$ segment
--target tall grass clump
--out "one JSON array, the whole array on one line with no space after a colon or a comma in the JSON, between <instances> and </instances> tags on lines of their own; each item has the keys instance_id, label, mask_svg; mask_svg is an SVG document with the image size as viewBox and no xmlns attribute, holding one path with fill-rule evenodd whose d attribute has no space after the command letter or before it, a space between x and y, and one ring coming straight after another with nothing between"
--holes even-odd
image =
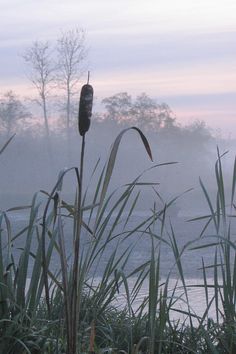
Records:
<instances>
[{"instance_id":1,"label":"tall grass clump","mask_svg":"<svg viewBox=\"0 0 236 354\"><path fill-rule=\"evenodd\" d=\"M232 173L231 188L225 181L223 167L223 159L225 154L221 155L219 149L217 149L217 160L215 164L215 171L216 191L213 197L209 193L202 180L200 178L200 184L209 210L209 214L192 220L193 221L205 220L205 224L200 236L200 245L192 247L193 250L200 250L209 249L209 253L214 255L212 263L202 258L203 285L207 306L207 310L214 305L215 311L214 332L215 352L220 353L232 353L236 352L236 329L235 325L236 315L236 258L235 235L234 231L235 227L235 197L236 175L236 160L234 161L233 174ZM209 283L207 275L209 273L214 282ZM211 299L209 297L209 289L213 290L213 295ZM211 226L212 232L208 231ZM208 310L205 315L208 317Z\"/></svg>"},{"instance_id":2,"label":"tall grass clump","mask_svg":"<svg viewBox=\"0 0 236 354\"><path fill-rule=\"evenodd\" d=\"M147 183L144 178L147 171L175 163L162 163L153 165L129 183L112 191L110 187L119 148L124 134L134 131L138 134L148 155L152 161L152 154L148 141L140 129L133 127L123 130L114 141L107 162L101 166L99 159L89 178L85 177L87 159L86 148L86 135L89 131L92 113L93 87L88 83L82 87L79 111L78 129L81 137L81 145L79 167L75 166L61 171L51 192L42 190L34 195L30 205L0 211L0 353L18 354L33 353L53 354L104 353L158 354L199 353L236 353L235 321L236 317L236 251L234 230L236 175L236 160L234 166L230 193L225 181L222 161L223 157L218 150L215 168L215 195L210 194L202 179L200 185L209 210L209 214L188 220L193 223L204 223L198 237L180 246L174 222L168 215L168 210L180 196L175 196L165 204L160 194L157 181ZM190 284L186 276L186 266L183 260L187 252L200 258L201 284ZM136 208L142 200L140 187L152 188L153 202L144 217L134 218ZM205 297L202 314L197 314L190 300L190 290L197 287L201 289ZM28 220L20 231L12 223L12 214L23 211L28 212ZM148 258L131 267L131 261L137 254L138 247L148 247ZM64 192L65 186L73 177L75 192L71 201ZM163 258L172 255L168 271L163 268ZM1 155L14 137L11 137L0 150ZM207 257L198 254L209 249ZM174 314L180 316L176 321Z\"/></svg>"},{"instance_id":3,"label":"tall grass clump","mask_svg":"<svg viewBox=\"0 0 236 354\"><path fill-rule=\"evenodd\" d=\"M102 169L91 197L90 185L85 186L83 179L85 159L85 135L89 129L93 94L92 87L88 84L82 88L79 113L79 132L82 137L80 166L63 170L59 175L57 182L51 192L41 191L35 195L30 206L14 208L1 212L0 219L1 232L0 249L1 335L0 348L3 353L53 353L66 351L67 354L75 354L82 351L95 351L95 338L103 338L104 324L109 327L106 316L112 309L111 303L122 284L125 286L130 316L133 315L127 279L124 271L133 247L128 247L122 255L118 254L119 243L144 229L148 230L158 215L152 216L140 222L132 229L124 230L128 226L139 197L136 188L139 184L140 175L131 183L108 195L108 191L119 147L123 135L129 130L135 130L139 135L150 158L152 159L151 151L147 139L139 129L134 127L126 129L119 134L112 147L107 163ZM8 214L24 209L29 210L29 221L25 228L14 234ZM76 190L74 203L67 203L63 197L63 188L64 180L69 173L74 173L75 177ZM111 242L113 250L106 263L101 280L97 285L96 268L102 260L106 249ZM51 259L56 256L60 265L56 271L51 268ZM13 250L16 242L20 242L20 256L16 257ZM65 232L65 221L71 224L71 235ZM127 346L132 347L133 337L131 328ZM101 345L113 344L105 334L106 340L101 340ZM144 271L146 264L133 271L133 274ZM92 179L97 172L98 163L93 170ZM0 152L9 144L9 140ZM81 249L82 235L84 239ZM120 226L123 221L123 230ZM123 219L124 212L127 217Z\"/></svg>"},{"instance_id":4,"label":"tall grass clump","mask_svg":"<svg viewBox=\"0 0 236 354\"><path fill-rule=\"evenodd\" d=\"M98 256L102 253L104 248L109 241L112 234L112 232L105 241L105 245L100 246L100 241L103 236L105 228L102 221L107 208L106 194L112 174L119 145L124 131L117 137L112 148L108 162L103 170L91 204L86 206L86 191L83 196L83 180L85 149L85 135L89 128L92 105L92 101L93 91L91 85L87 84L82 87L79 112L79 131L82 138L80 169L75 168L77 183L76 199L74 206L68 206L61 198L61 185L64 177L68 171L64 171L60 176L59 180L49 198L48 202L54 199L54 223L57 219L58 245L60 258L62 282L61 289L63 296L65 315L65 325L67 348L66 350L68 354L74 354L78 353L78 330L81 300L84 284L90 268ZM62 219L62 206L73 215L73 234L72 238L73 242L71 258L71 264L67 261L65 246L65 238ZM43 222L43 263L46 299L49 316L51 311L49 290L48 283L48 263L46 259L45 246L46 226ZM80 252L82 227L89 232L93 240L87 252L84 254ZM121 208L118 212L121 218L122 210L127 202L128 191L126 190L118 201L116 207ZM109 282L109 277L114 268L114 256L110 259L106 272L106 278L103 283ZM136 130L139 134L151 159L151 151L148 143L142 132L136 128L130 128ZM90 214L89 218L95 220L92 226L84 221L83 214L84 210L89 210ZM107 225L111 215L105 218L105 227ZM117 217L112 227L114 229L118 221ZM46 220L47 210L44 215L44 221ZM111 290L111 286L107 290Z\"/></svg>"},{"instance_id":5,"label":"tall grass clump","mask_svg":"<svg viewBox=\"0 0 236 354\"><path fill-rule=\"evenodd\" d=\"M48 330L43 327L39 329L36 325L38 321L36 314L42 297L43 289L42 264L42 250L40 236L40 227L38 223L39 217L39 205L36 194L33 199L31 207L16 207L0 213L0 334L0 353L36 353L46 346L50 339L47 335ZM29 208L29 221L27 226L13 236L13 232L9 213ZM17 260L13 250L13 245L20 237L22 238L20 255ZM38 237L38 245L33 256L31 250L32 240L35 236ZM32 275L29 280L29 264L31 256L35 257L32 269ZM51 257L52 241L48 248L47 255L48 259ZM1 149L1 154L13 138L12 136Z\"/></svg>"}]
</instances>

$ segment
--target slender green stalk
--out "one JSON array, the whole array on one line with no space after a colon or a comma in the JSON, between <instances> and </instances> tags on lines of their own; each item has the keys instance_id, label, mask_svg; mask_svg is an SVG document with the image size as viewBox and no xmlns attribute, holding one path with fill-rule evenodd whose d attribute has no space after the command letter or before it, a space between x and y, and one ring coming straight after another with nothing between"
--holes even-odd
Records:
<instances>
[{"instance_id":1,"label":"slender green stalk","mask_svg":"<svg viewBox=\"0 0 236 354\"><path fill-rule=\"evenodd\" d=\"M72 320L71 327L71 336L70 341L67 348L68 354L77 354L77 341L78 323L80 300L80 295L78 290L79 266L80 246L81 230L83 213L82 206L82 196L83 174L84 165L85 143L85 135L83 135L82 138L81 152L80 167L80 171L78 185L78 195L76 211L76 226L74 244L74 256L72 272L72 279L71 302L71 315L72 313L71 322Z\"/></svg>"},{"instance_id":2,"label":"slender green stalk","mask_svg":"<svg viewBox=\"0 0 236 354\"><path fill-rule=\"evenodd\" d=\"M48 230L47 219L49 208L51 201L54 200L55 194L56 191L61 188L61 185L65 174L71 170L73 170L77 171L77 168L73 167L66 170L61 173L56 184L48 197L48 199L46 205L44 209L42 220L42 267L43 275L45 290L45 294L46 302L49 316L50 318L50 310L51 312L50 305L49 285L48 282L48 264L46 254L46 235ZM55 214L54 219L56 216L56 211Z\"/></svg>"}]
</instances>

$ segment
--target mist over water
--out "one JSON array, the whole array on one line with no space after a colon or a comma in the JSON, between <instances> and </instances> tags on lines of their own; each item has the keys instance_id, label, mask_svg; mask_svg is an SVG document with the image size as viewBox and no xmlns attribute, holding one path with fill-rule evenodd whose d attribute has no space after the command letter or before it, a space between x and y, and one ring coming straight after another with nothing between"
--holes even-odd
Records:
<instances>
[{"instance_id":1,"label":"mist over water","mask_svg":"<svg viewBox=\"0 0 236 354\"><path fill-rule=\"evenodd\" d=\"M136 131L128 131L122 138L110 186L109 193L115 191L115 197L119 196L125 185L132 182L141 174L139 181L149 185L137 185L134 191L141 194L133 216L127 226L127 230L131 230L145 218L152 215L153 210L163 210L164 206L174 198L179 196L170 208L167 208L163 239L169 242L173 227L180 252L184 276L188 287L189 302L198 315L202 313L205 301L204 289L190 286L203 283L202 259L209 268L206 273L209 284L213 283L214 273L212 267L215 255L210 248L202 248L198 250L184 249L185 245L196 247L211 241L198 238L204 228L205 221L187 222L191 218L211 214L199 181L200 176L213 201L216 201L215 163L217 159L217 144L221 153L230 150L222 159L225 181L226 199L230 197L235 142L209 136L206 140L196 134L182 135L149 131L145 133L152 150L153 162L150 161L139 136ZM76 126L70 132L69 144L65 133L52 133L50 139L51 154L48 148L48 144L44 135L22 134L16 135L1 157L1 174L0 178L1 192L1 210L23 205L30 205L34 192L45 191L50 193L56 182L61 171L80 164L81 139ZM112 143L123 127L113 122L99 122L95 120L86 136L84 190L87 190L87 204L91 203L99 176L108 157ZM90 271L91 276L96 273L96 279L102 276L110 256L117 246L117 257L121 256L132 246L132 251L125 270L127 274L150 260L152 245L150 235L137 233L126 240L121 224L114 231L115 238L108 245L98 264L94 264ZM161 253L160 266L160 281L164 283L170 274L169 288L170 294L180 276L172 248L164 242L158 244ZM76 177L73 169L63 181L62 198L70 203L74 203L76 192ZM13 235L17 233L27 225L30 210L25 210L7 212L12 224ZM72 230L73 226L71 221L65 221L64 228L66 253L69 258L73 249ZM13 242L15 260L20 259L24 235ZM49 269L55 273L60 269L60 257L54 250ZM146 279L138 297L136 307L148 293L148 279ZM83 230L82 239L82 249L90 248L91 236ZM206 229L205 235L216 235L215 229L213 225ZM183 288L180 281L175 294L183 295ZM116 301L122 302L126 293L121 290ZM186 304L180 299L176 306L186 310ZM32 253L37 249L37 238L32 240ZM160 225L154 226L153 233L161 235ZM34 261L31 257L28 276L30 277ZM100 158L98 167L92 178L95 165ZM215 311L212 307L209 313L214 319ZM44 200L45 195L40 192L38 198ZM130 286L135 282L135 278L129 278ZM179 314L173 313L172 318L180 318ZM7 137L1 136L1 146ZM209 295L213 297L213 290L209 289ZM105 234L110 231L110 223ZM232 229L236 226L233 219ZM124 213L122 220L128 215ZM235 238L234 232L231 239ZM89 216L85 214L85 220Z\"/></svg>"},{"instance_id":2,"label":"mist over water","mask_svg":"<svg viewBox=\"0 0 236 354\"><path fill-rule=\"evenodd\" d=\"M145 133L151 147L153 156L153 162L151 162L136 131L130 130L124 135L120 145L114 170L109 188L109 193L116 191L114 196L119 196L124 187L140 175L139 183L148 183L148 185L136 185L134 195L140 191L140 196L134 213L139 219L152 213L152 210L162 210L166 204L176 197L178 197L166 212L168 218L172 219L177 230L177 237L181 246L200 235L202 222L191 224L184 222L191 218L206 215L210 213L204 194L199 182L200 177L214 203L216 199L215 162L217 158L217 143L222 154L229 148L230 152L222 158L225 182L226 201L231 192L231 181L234 156L233 151L234 141L225 141L211 137L203 142L196 134L189 137L172 134L165 134L150 132ZM39 196L42 200L46 196L39 191L50 192L56 183L60 172L68 168L79 166L80 160L81 139L75 126L70 132L69 145L66 134L60 133L53 133L50 138L51 155L48 150L48 145L44 136L28 134L16 135L1 157L1 174L0 178L1 192L1 210L23 205L30 205L34 193L39 192ZM112 143L123 128L113 122L106 122L100 123L95 120L92 124L89 132L86 136L84 189L87 193L87 205L93 203L91 199L96 187L99 176L108 157ZM70 203L74 203L76 192L76 177L73 169L66 176L63 182L62 197ZM12 219L17 225L25 220L28 214L28 210L21 210L10 214ZM195 265L193 261L193 267L187 268L190 276ZM98 168L92 177L94 168L99 159ZM1 139L2 146L6 139L3 135ZM140 257L145 258L148 254Z\"/></svg>"},{"instance_id":3,"label":"mist over water","mask_svg":"<svg viewBox=\"0 0 236 354\"><path fill-rule=\"evenodd\" d=\"M188 190L193 189L178 199L179 215L192 215L206 210L206 204L199 183L199 176L212 194L214 194L215 181L214 166L217 159L217 144L221 153L229 151L222 160L225 176L226 188L230 191L230 187L234 157L234 141L226 141L222 139L210 138L204 142L193 136L187 137L146 132L145 134L151 146L153 157L152 163L148 157L138 134L134 131L129 131L123 137L119 149L110 187L110 191L131 182L138 176L144 172L139 182L152 182L154 186L136 186L141 190L142 202L137 208L143 211L153 208L153 202L160 203L152 188L162 195L164 203ZM51 150L50 155L45 137L31 134L17 134L1 156L1 174L0 178L1 190L1 210L20 204L30 203L33 194L41 190L50 191L56 182L60 171L80 164L80 157L81 139L75 126L70 132L69 145L66 135L62 133L53 133L50 138ZM111 146L116 137L123 127L113 123L99 123L95 121L86 137L85 164L85 186L90 185L89 190L96 186L96 177L90 182L90 178L97 161L100 160L96 176L98 176L108 157ZM76 182L75 176L72 171L66 178L63 187L64 193L74 197ZM152 168L157 164L168 163L175 162L174 164ZM6 141L6 137L1 135L1 146Z\"/></svg>"}]
</instances>

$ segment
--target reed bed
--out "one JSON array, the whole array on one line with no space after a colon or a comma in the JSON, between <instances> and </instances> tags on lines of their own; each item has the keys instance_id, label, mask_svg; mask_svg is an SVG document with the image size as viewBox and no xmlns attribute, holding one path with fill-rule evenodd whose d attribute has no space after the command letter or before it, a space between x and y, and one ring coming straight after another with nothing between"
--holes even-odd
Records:
<instances>
[{"instance_id":1,"label":"reed bed","mask_svg":"<svg viewBox=\"0 0 236 354\"><path fill-rule=\"evenodd\" d=\"M51 192L41 191L33 196L31 205L12 208L0 213L0 353L8 354L43 353L73 354L82 353L130 353L134 354L149 353L236 353L235 311L236 299L236 249L232 221L235 216L236 161L232 172L231 195L227 197L222 164L222 157L218 149L215 170L216 193L213 199L200 179L200 185L210 213L188 221L193 223L204 222L202 231L197 238L180 248L174 226L166 216L171 205L176 201L176 196L160 209L155 201L147 215L134 224L130 222L140 198L140 189L144 187L152 188L155 198L160 198L156 183L144 182L145 171L132 182L113 191L109 188L119 147L123 136L131 129L137 132L150 158L152 157L148 142L142 132L135 127L121 132L113 144L107 163L100 170L98 161L88 182L83 180L83 171L86 166L85 138L82 143L80 168L74 167L61 172L55 185ZM190 284L204 290L206 304L202 316L194 312L189 300L189 285L186 281L182 259L184 253L197 251L207 249L214 254L214 262L209 264L207 259L202 258L202 284ZM144 237L151 248L149 259L131 271L127 265L135 245ZM172 276L171 269L167 277L162 278L161 259L166 256L162 252L163 244L170 249L174 257L173 269L179 270L176 284L170 291L169 282ZM29 210L29 220L22 230L14 232L11 223L10 214L23 209ZM63 188L68 174L75 174L75 199L73 203L66 201L63 195ZM167 168L171 163L152 165L151 169ZM16 257L14 247L17 242L21 244L20 256ZM127 240L132 240L121 255L118 251L122 244L126 244ZM56 271L52 267L52 257L57 257L59 265ZM145 296L139 297L145 282L149 285ZM102 276L98 277L97 270L100 263L104 263ZM175 321L171 315L174 311L184 319ZM123 296L122 304L116 300L122 290ZM104 262L104 256L107 248L112 250ZM186 305L184 310L176 306L180 301ZM215 231L209 234L209 225L213 225ZM215 310L214 320L210 314L213 306ZM0 150L2 154L11 139ZM209 284L209 271L214 281ZM68 238L70 238L72 247L68 249ZM72 225L68 234L66 224ZM182 291L181 296L177 290L181 285Z\"/></svg>"}]
</instances>

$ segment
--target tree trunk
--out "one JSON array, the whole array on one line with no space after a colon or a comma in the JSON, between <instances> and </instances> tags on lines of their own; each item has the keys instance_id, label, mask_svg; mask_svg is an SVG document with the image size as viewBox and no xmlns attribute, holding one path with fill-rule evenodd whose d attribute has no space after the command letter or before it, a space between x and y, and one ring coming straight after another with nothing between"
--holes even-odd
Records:
<instances>
[{"instance_id":1,"label":"tree trunk","mask_svg":"<svg viewBox=\"0 0 236 354\"><path fill-rule=\"evenodd\" d=\"M53 162L52 145L51 147L50 133L48 120L47 109L46 99L44 95L42 96L43 106L43 110L44 122L46 137L47 149L49 156L49 158L51 166L53 166L54 162Z\"/></svg>"},{"instance_id":2,"label":"tree trunk","mask_svg":"<svg viewBox=\"0 0 236 354\"><path fill-rule=\"evenodd\" d=\"M66 125L67 143L67 154L68 164L70 164L71 153L70 144L70 128L71 104L71 94L69 85L67 82L67 94L66 111Z\"/></svg>"}]
</instances>

